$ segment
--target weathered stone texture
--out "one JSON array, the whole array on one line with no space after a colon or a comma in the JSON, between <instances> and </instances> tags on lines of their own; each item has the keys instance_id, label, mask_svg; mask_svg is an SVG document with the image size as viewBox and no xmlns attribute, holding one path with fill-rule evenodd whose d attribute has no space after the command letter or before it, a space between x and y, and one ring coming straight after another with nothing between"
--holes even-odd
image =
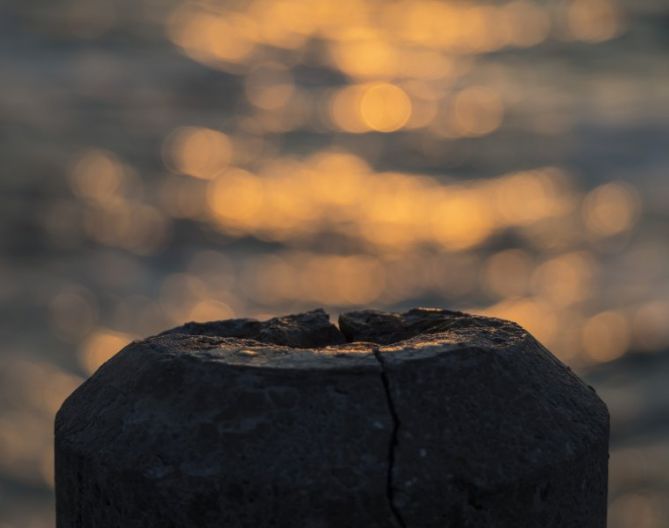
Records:
<instances>
[{"instance_id":1,"label":"weathered stone texture","mask_svg":"<svg viewBox=\"0 0 669 528\"><path fill-rule=\"evenodd\" d=\"M125 347L68 398L56 419L57 528L205 528L212 527L295 528L430 528L434 527L473 528L605 528L608 445L608 412L598 396L526 332L513 323L441 310L415 309L401 315L367 310L341 315L337 329L322 310L262 322L246 319L207 323L191 323Z\"/></svg>"}]
</instances>

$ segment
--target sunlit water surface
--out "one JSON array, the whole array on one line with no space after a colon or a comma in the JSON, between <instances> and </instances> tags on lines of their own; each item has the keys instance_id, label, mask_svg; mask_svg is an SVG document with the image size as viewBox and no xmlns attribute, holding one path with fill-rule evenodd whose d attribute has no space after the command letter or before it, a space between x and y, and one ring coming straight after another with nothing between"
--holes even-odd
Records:
<instances>
[{"instance_id":1,"label":"sunlit water surface","mask_svg":"<svg viewBox=\"0 0 669 528\"><path fill-rule=\"evenodd\" d=\"M0 151L4 165L0 177L0 332L0 527L53 527L52 419L64 397L127 341L185 322L242 316L265 317L324 305L332 314L362 305L396 310L422 304L462 309L518 320L561 358L588 377L609 404L613 418L610 527L659 528L669 525L669 432L662 419L669 411L669 206L669 40L669 10L658 0L542 2L519 0L504 3L355 0L276 0L179 2L82 0L14 2L6 2L0 22Z\"/></svg>"}]
</instances>

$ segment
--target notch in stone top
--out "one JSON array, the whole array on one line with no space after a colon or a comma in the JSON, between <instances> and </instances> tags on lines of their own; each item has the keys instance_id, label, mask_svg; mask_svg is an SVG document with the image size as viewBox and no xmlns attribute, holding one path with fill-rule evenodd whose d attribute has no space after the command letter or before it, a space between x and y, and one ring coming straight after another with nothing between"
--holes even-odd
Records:
<instances>
[{"instance_id":1,"label":"notch in stone top","mask_svg":"<svg viewBox=\"0 0 669 528\"><path fill-rule=\"evenodd\" d=\"M336 326L330 322L329 316L322 308L306 312L274 318L265 321L260 321L248 318L217 321L202 323L192 322L169 330L161 334L180 334L251 339L263 343L286 346L297 348L318 348L346 343L346 339Z\"/></svg>"},{"instance_id":2,"label":"notch in stone top","mask_svg":"<svg viewBox=\"0 0 669 528\"><path fill-rule=\"evenodd\" d=\"M329 316L322 308L302 313L277 317L264 321L245 318L206 322L191 322L164 332L159 335L180 334L228 338L249 339L263 343L298 348L320 348L354 342L365 342L383 345L395 343L427 334L432 334L456 330L462 333L469 329L488 330L511 324L497 319L467 314L462 312L431 308L415 308L403 313L388 312L377 310L365 310L342 313L338 319L339 328L330 322Z\"/></svg>"}]
</instances>

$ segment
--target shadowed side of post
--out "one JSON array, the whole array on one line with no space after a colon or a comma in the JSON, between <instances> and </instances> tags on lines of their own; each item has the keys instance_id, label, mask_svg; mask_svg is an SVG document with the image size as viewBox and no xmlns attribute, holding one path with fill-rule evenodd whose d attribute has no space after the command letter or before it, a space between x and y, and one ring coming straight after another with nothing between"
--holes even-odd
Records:
<instances>
[{"instance_id":1,"label":"shadowed side of post","mask_svg":"<svg viewBox=\"0 0 669 528\"><path fill-rule=\"evenodd\" d=\"M261 322L248 319L188 324L126 347L73 393L58 413L56 425L57 528L141 528L240 527L378 528L495 527L606 528L606 490L608 455L608 412L598 396L515 323L443 310L415 309L401 314L366 310L341 315L338 329L321 310Z\"/></svg>"}]
</instances>

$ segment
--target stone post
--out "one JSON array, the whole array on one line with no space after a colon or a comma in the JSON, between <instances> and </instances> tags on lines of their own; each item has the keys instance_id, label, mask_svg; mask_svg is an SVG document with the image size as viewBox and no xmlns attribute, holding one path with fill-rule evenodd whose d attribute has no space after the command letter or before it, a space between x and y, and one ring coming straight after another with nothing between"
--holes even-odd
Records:
<instances>
[{"instance_id":1,"label":"stone post","mask_svg":"<svg viewBox=\"0 0 669 528\"><path fill-rule=\"evenodd\" d=\"M55 422L57 528L548 528L606 528L609 413L597 395L523 329L511 322L442 310L416 309L402 314L363 310L341 315L338 329L321 310L259 322L247 319L189 324L126 346L65 400Z\"/></svg>"}]
</instances>

